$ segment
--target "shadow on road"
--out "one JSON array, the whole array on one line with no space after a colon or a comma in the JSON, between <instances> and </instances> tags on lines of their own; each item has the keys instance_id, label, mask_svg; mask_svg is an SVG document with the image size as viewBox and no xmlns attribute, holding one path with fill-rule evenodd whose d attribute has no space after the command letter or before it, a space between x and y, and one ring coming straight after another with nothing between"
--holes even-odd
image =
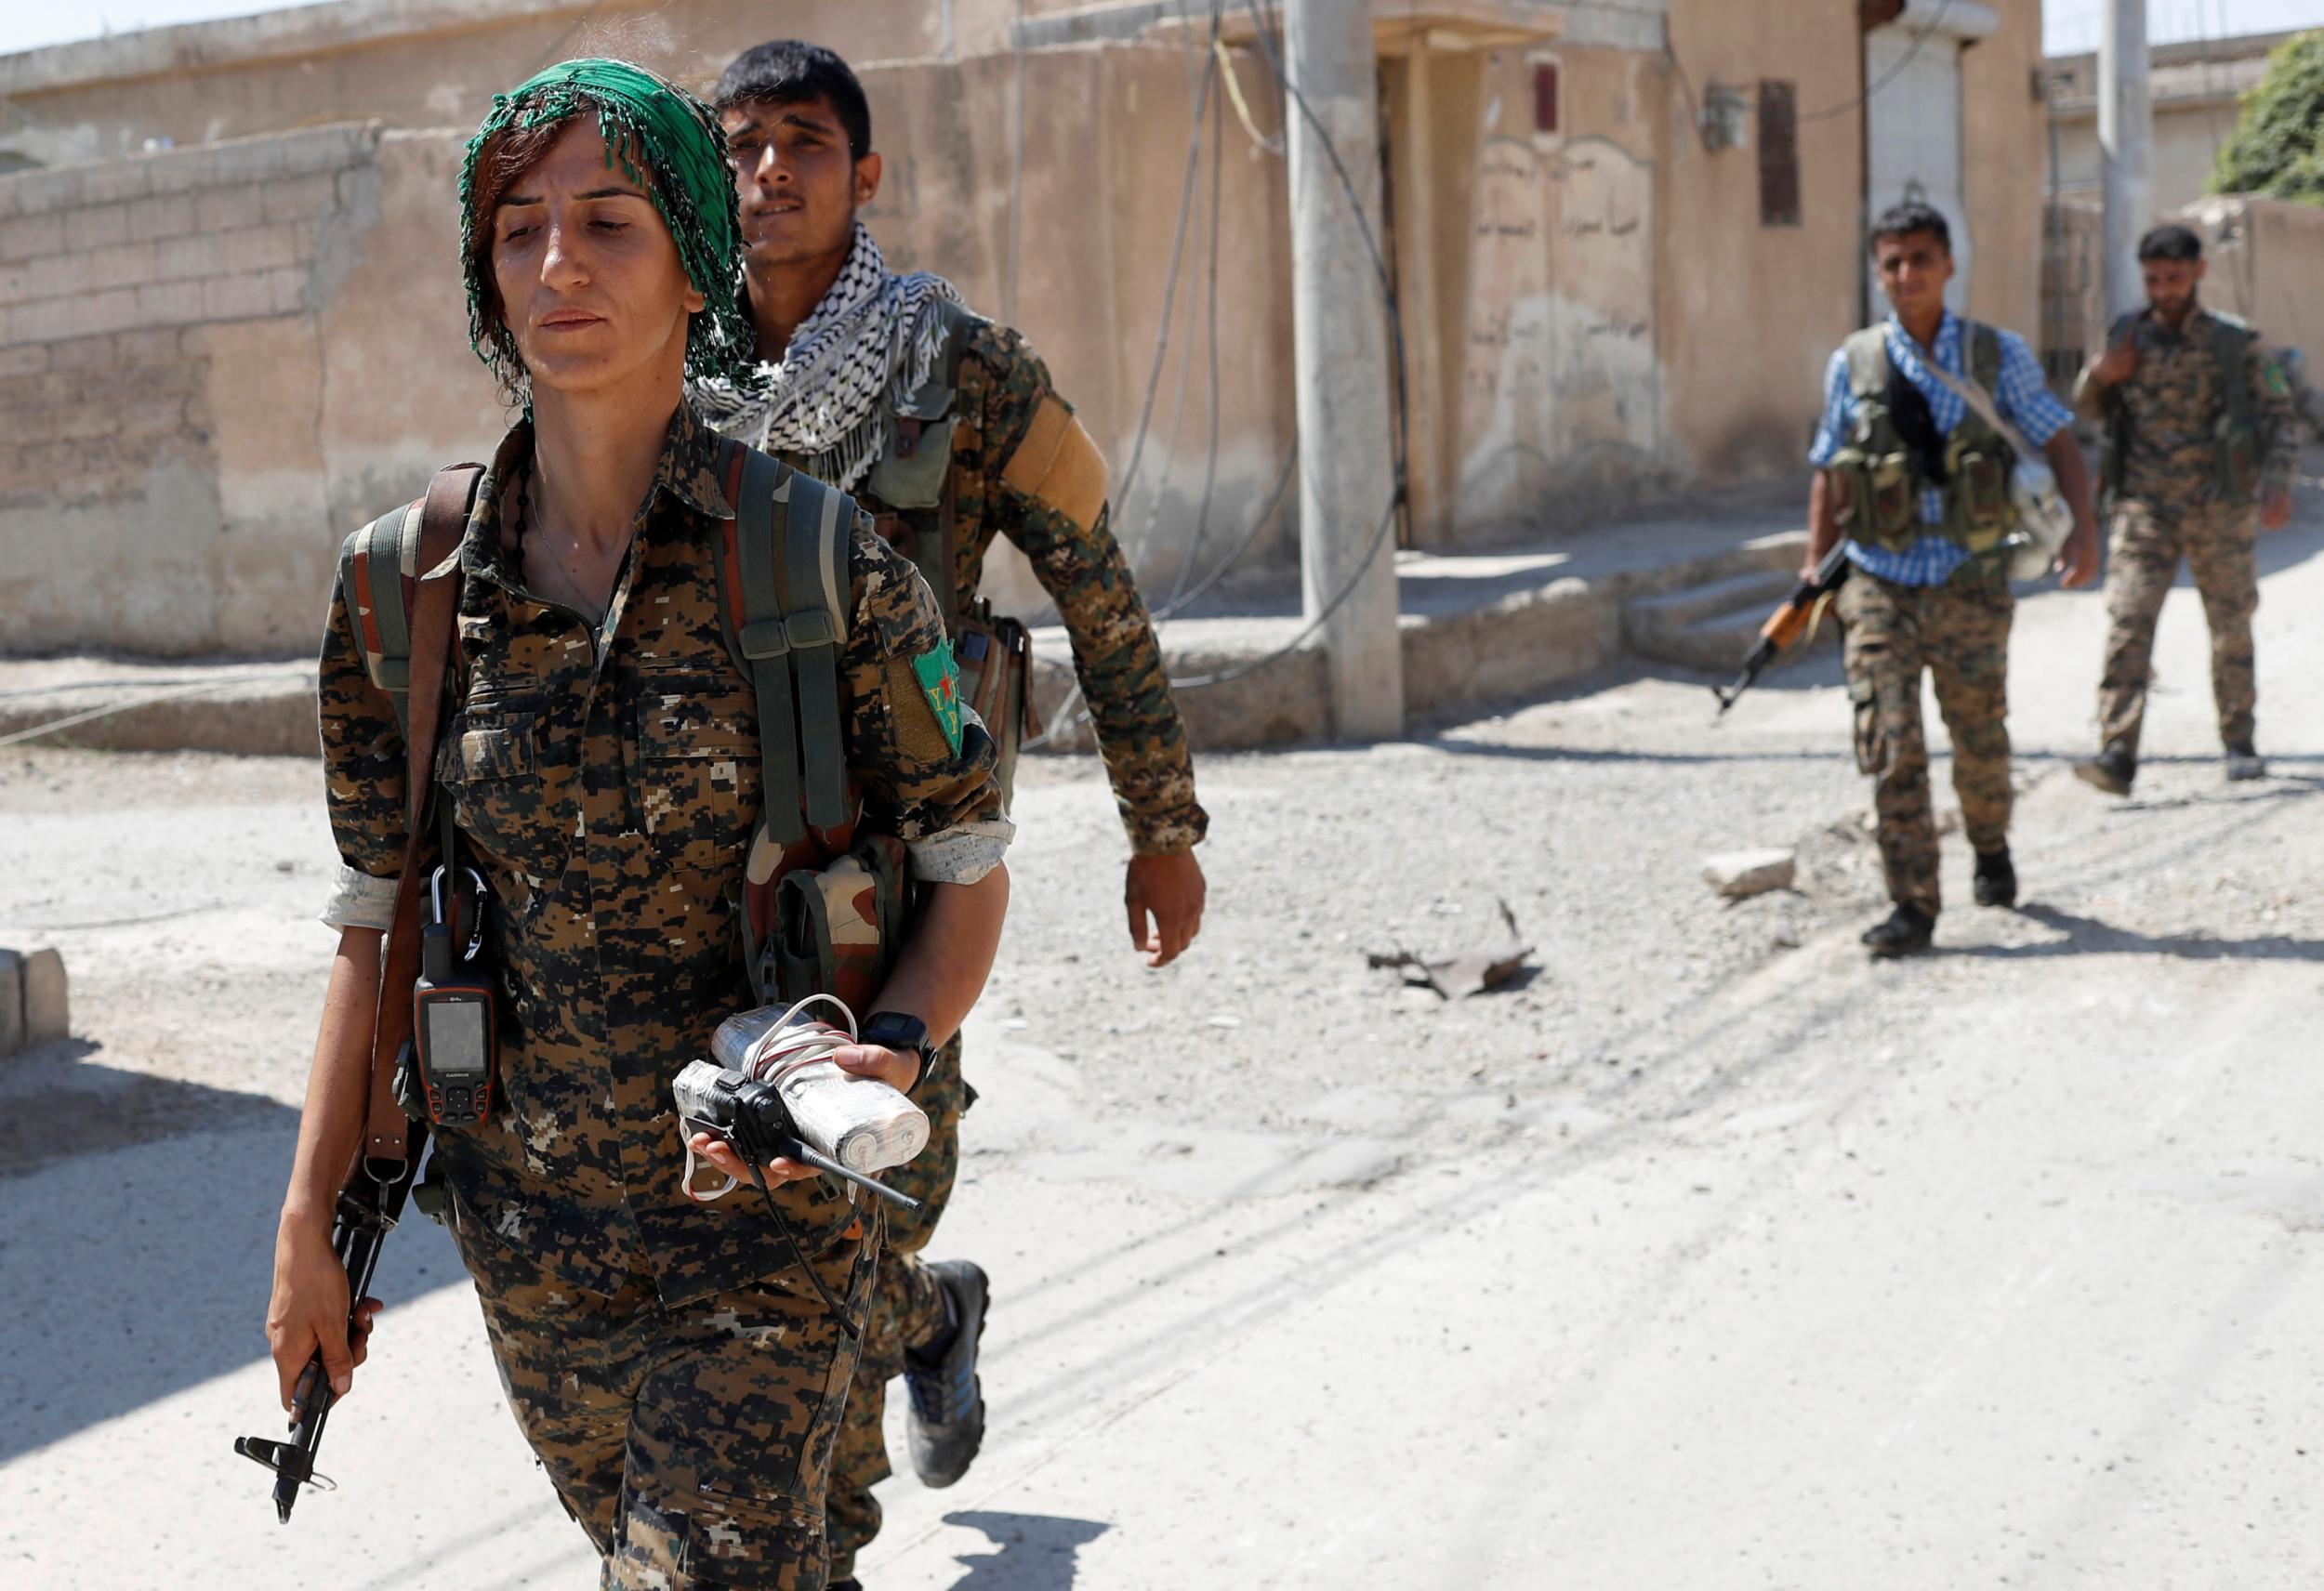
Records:
<instances>
[{"instance_id":1,"label":"shadow on road","mask_svg":"<svg viewBox=\"0 0 2324 1591\"><path fill-rule=\"evenodd\" d=\"M957 1591L1073 1591L1078 1549L1111 1529L1108 1523L1069 1518L985 1511L965 1511L945 1516L945 1523L973 1528L984 1533L997 1547L995 1552L958 1558L968 1571L951 1586Z\"/></svg>"},{"instance_id":2,"label":"shadow on road","mask_svg":"<svg viewBox=\"0 0 2324 1591\"><path fill-rule=\"evenodd\" d=\"M297 1112L271 1099L88 1064L93 1045L45 1045L0 1072L0 1464L260 1360L275 1225L296 1137ZM374 1290L391 1305L467 1278L448 1240L431 1222L412 1221L398 1230ZM247 1411L247 1430L280 1425L271 1400ZM220 1462L234 1463L227 1450L237 1430L217 1433Z\"/></svg>"},{"instance_id":3,"label":"shadow on road","mask_svg":"<svg viewBox=\"0 0 2324 1591\"><path fill-rule=\"evenodd\" d=\"M2162 954L2184 959L2291 960L2324 961L2324 940L2279 935L2228 940L2199 933L2166 936L2147 935L2040 904L2020 906L2018 915L2063 933L2066 938L2024 944L1949 947L1941 953L1972 958L2016 959L2121 953Z\"/></svg>"}]
</instances>

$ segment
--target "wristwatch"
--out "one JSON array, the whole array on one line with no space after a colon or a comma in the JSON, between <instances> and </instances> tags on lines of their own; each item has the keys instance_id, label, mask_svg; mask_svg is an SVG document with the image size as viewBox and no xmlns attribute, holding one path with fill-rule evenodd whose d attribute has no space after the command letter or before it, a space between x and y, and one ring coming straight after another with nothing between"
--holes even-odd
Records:
<instances>
[{"instance_id":1,"label":"wristwatch","mask_svg":"<svg viewBox=\"0 0 2324 1591\"><path fill-rule=\"evenodd\" d=\"M894 1050L910 1050L916 1053L924 1072L931 1053L926 1024L918 1018L896 1011L873 1012L864 1022L858 1032L859 1043Z\"/></svg>"}]
</instances>

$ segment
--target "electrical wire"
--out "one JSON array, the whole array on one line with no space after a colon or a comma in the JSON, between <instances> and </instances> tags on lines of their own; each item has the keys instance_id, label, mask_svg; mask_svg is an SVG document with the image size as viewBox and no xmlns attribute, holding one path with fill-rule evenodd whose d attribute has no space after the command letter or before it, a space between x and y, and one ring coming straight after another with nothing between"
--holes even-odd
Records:
<instances>
[{"instance_id":1,"label":"electrical wire","mask_svg":"<svg viewBox=\"0 0 2324 1591\"><path fill-rule=\"evenodd\" d=\"M1392 416L1392 491L1380 524L1363 556L1342 584L1290 641L1261 655L1211 674L1170 679L1173 690L1195 690L1225 683L1262 671L1301 649L1351 599L1380 555L1402 514L1408 510L1407 424L1405 380L1406 350L1393 278L1378 234L1365 212L1360 191L1335 143L1301 89L1291 79L1255 0L1244 0L1256 27L1260 47L1287 100L1316 136L1353 214L1381 293L1384 321L1391 343L1393 409ZM1051 725L1044 735L1025 743L1030 750L1090 719L1086 709ZM1271 506L1247 535L1247 544L1272 512ZM1059 709L1061 715L1071 712L1078 689ZM1286 480L1297 451L1286 462Z\"/></svg>"},{"instance_id":2,"label":"electrical wire","mask_svg":"<svg viewBox=\"0 0 2324 1591\"><path fill-rule=\"evenodd\" d=\"M1895 80L1912 62L1951 7L1952 0L1941 0L1935 10L1912 39L1904 54L1879 80L1868 85L1862 93L1836 105L1816 112L1796 115L1795 124L1802 124L1824 120L1846 114L1868 104L1870 100Z\"/></svg>"},{"instance_id":3,"label":"electrical wire","mask_svg":"<svg viewBox=\"0 0 2324 1591\"><path fill-rule=\"evenodd\" d=\"M1189 580L1204 547L1216 491L1221 441L1219 343L1219 293L1221 215L1222 192L1223 96L1211 98L1211 204L1208 222L1206 314L1208 439L1204 481L1192 543L1181 559L1177 580L1165 610L1173 610L1182 601ZM1219 43L1220 7L1213 4L1211 43Z\"/></svg>"}]
</instances>

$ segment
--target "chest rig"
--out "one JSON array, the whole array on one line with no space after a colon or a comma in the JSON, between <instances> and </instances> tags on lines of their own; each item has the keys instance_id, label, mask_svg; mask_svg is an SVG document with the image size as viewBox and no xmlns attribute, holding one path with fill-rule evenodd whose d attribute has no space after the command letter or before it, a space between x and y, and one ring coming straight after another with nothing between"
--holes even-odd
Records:
<instances>
[{"instance_id":1,"label":"chest rig","mask_svg":"<svg viewBox=\"0 0 2324 1591\"><path fill-rule=\"evenodd\" d=\"M1004 806L1012 799L1014 769L1024 740L1040 732L1029 695L1030 635L1015 618L995 616L989 598L976 597L963 607L956 501L957 487L955 455L959 425L958 390L961 350L981 321L957 302L939 300L931 307L944 325L944 340L926 383L891 408L888 442L865 482L863 499L883 538L913 560L937 601L946 633L954 642L963 700L974 709L992 737Z\"/></svg>"},{"instance_id":2,"label":"chest rig","mask_svg":"<svg viewBox=\"0 0 2324 1591\"><path fill-rule=\"evenodd\" d=\"M2224 502L2250 501L2259 493L2261 463L2268 439L2262 436L2247 369L2248 348L2257 334L2248 322L2234 315L2198 307L2182 335L2200 340L2213 363L2220 394L2219 413L2212 424L2212 495ZM2119 387L2106 395L2100 480L2110 496L2121 495L2135 427L2127 391ZM2138 332L2145 311L2133 311L2119 318L2109 329L2109 347Z\"/></svg>"},{"instance_id":3,"label":"chest rig","mask_svg":"<svg viewBox=\"0 0 2324 1591\"><path fill-rule=\"evenodd\" d=\"M1844 534L1865 546L1900 553L1923 535L1944 536L1977 555L1999 547L2015 522L2008 486L2014 455L2008 440L1969 409L1944 440L1945 480L1925 476L1899 428L1887 399L1891 370L1884 326L1855 331L1843 344L1849 375L1853 421L1849 439L1825 467L1839 488L1836 517ZM1969 378L1990 394L1998 388L2001 352L1998 334L1981 323L1965 322L1961 329ZM1937 523L1921 522L1921 496L1931 489L1940 493L1944 506Z\"/></svg>"},{"instance_id":4,"label":"chest rig","mask_svg":"<svg viewBox=\"0 0 2324 1591\"><path fill-rule=\"evenodd\" d=\"M851 497L731 439L721 442L716 467L735 515L717 522L717 579L721 630L734 664L751 682L758 721L762 799L739 892L744 957L754 993L763 1003L830 993L861 1010L877 995L905 936L910 898L907 852L900 840L861 826L861 799L848 764L838 663L849 619L849 544L859 512ZM412 638L409 615L417 573L421 513L416 503L372 521L349 538L341 553L341 589L358 605L367 674L409 733ZM453 845L449 799L434 795L447 856Z\"/></svg>"}]
</instances>

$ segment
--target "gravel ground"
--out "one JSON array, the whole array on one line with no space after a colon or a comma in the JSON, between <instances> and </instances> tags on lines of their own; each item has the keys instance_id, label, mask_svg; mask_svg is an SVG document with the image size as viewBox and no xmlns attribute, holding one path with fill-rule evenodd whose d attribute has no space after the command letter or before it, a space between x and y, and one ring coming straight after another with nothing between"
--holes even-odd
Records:
<instances>
[{"instance_id":1,"label":"gravel ground","mask_svg":"<svg viewBox=\"0 0 2324 1591\"><path fill-rule=\"evenodd\" d=\"M988 1456L957 1493L894 1483L873 1576L883 1591L1189 1585L1699 1586L2316 1585L2324 1573L2313 1506L2324 1164L2315 1151L2317 1008L2324 985L2324 514L2309 490L2298 526L2263 547L2261 784L2221 783L2193 593L2172 598L2139 794L2114 803L2077 784L2104 614L2096 597L2043 593L2022 603L2013 657L2020 910L1968 906L1966 846L1950 836L1938 954L1870 966L1854 937L1882 907L1831 657L1782 673L1717 726L1703 681L1631 671L1392 745L1204 758L1212 900L1204 938L1182 966L1149 973L1129 952L1118 901L1122 841L1102 778L1087 759L1035 760L1021 777L1015 910L968 1063L985 1088L939 1250L988 1260L997 1285ZM373 1402L333 1426L345 1494L290 1533L256 1537L264 1505L221 1444L267 1398L255 1336L266 1244L332 940L313 920L333 865L311 763L21 750L0 754L0 944L58 944L73 971L76 1040L0 1065L0 1554L48 1585L336 1584L350 1554L403 1590L578 1585L589 1566L516 1448L441 1233L399 1240ZM1452 1004L1367 966L1367 951L1450 952L1499 942L1505 902L1535 955L1517 987ZM1709 852L1796 844L1799 888L1728 904L1698 876ZM57 1547L109 1530L122 1539L100 1573ZM472 1512L481 1522L414 1545L409 1521ZM112 1522L118 1494L148 1499L136 1531Z\"/></svg>"}]
</instances>

